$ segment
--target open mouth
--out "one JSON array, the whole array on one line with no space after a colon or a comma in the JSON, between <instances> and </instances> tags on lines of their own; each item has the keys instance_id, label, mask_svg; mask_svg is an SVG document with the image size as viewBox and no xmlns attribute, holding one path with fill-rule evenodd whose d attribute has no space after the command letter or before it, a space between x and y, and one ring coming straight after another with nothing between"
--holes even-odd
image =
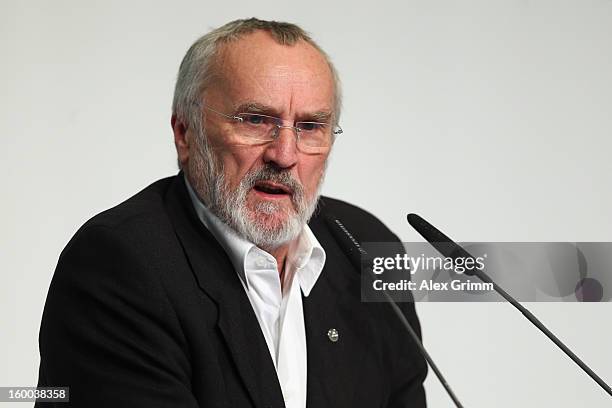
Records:
<instances>
[{"instance_id":1,"label":"open mouth","mask_svg":"<svg viewBox=\"0 0 612 408\"><path fill-rule=\"evenodd\" d=\"M276 183L269 181L260 181L255 184L253 188L258 193L271 196L280 197L288 196L292 194L292 190L286 186L282 184Z\"/></svg>"}]
</instances>

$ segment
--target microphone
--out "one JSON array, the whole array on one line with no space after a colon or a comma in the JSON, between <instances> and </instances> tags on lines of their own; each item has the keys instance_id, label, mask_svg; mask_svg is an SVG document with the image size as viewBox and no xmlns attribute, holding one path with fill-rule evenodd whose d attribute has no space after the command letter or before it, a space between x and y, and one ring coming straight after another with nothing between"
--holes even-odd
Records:
<instances>
[{"instance_id":1,"label":"microphone","mask_svg":"<svg viewBox=\"0 0 612 408\"><path fill-rule=\"evenodd\" d=\"M541 331L571 359L587 374L610 395L612 396L612 388L607 384L560 340L541 322L530 312L510 295L499 286L482 270L475 269L471 271L465 271L465 274L477 277L485 283L492 283L494 290L498 293L525 316L534 325ZM459 257L467 257L475 259L471 254L422 218L416 214L411 213L407 215L408 223L443 255L450 258L455 259Z\"/></svg>"},{"instance_id":2,"label":"microphone","mask_svg":"<svg viewBox=\"0 0 612 408\"><path fill-rule=\"evenodd\" d=\"M367 257L368 253L362 247L359 243L347 229L340 220L331 214L327 214L324 218L336 241L341 248L348 256L352 264L358 271L362 271L361 256ZM457 408L464 408L460 402L448 383L424 347L419 337L406 318L404 314L396 303L386 291L383 292L386 302L389 303L398 318L417 346L421 354L425 359L445 389ZM371 277L375 275L370 270Z\"/></svg>"}]
</instances>

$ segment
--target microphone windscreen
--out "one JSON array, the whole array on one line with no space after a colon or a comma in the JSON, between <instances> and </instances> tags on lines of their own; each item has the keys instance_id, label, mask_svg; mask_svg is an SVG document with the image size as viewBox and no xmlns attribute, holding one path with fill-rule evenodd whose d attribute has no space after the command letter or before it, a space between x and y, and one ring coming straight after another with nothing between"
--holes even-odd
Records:
<instances>
[{"instance_id":1,"label":"microphone windscreen","mask_svg":"<svg viewBox=\"0 0 612 408\"><path fill-rule=\"evenodd\" d=\"M417 214L411 213L407 215L408 223L426 240L439 252L444 256L452 259L463 258L475 258L462 247L454 242L453 240L444 234ZM474 275L475 271L466 271L465 275Z\"/></svg>"}]
</instances>

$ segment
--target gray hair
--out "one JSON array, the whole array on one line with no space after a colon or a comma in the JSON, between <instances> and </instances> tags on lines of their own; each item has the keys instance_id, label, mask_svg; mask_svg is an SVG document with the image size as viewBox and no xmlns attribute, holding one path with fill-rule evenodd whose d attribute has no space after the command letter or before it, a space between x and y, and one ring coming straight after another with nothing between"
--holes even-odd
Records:
<instances>
[{"instance_id":1,"label":"gray hair","mask_svg":"<svg viewBox=\"0 0 612 408\"><path fill-rule=\"evenodd\" d=\"M332 74L334 83L334 123L338 124L341 108L341 90L339 77L329 57L302 28L294 24L284 22L268 21L251 18L240 20L234 20L202 36L190 47L182 61L179 70L174 93L172 112L179 120L190 126L197 126L200 110L195 106L199 101L202 93L211 81L213 63L220 46L237 40L257 30L267 31L279 44L291 46L300 41L305 41L319 51L326 61Z\"/></svg>"}]
</instances>

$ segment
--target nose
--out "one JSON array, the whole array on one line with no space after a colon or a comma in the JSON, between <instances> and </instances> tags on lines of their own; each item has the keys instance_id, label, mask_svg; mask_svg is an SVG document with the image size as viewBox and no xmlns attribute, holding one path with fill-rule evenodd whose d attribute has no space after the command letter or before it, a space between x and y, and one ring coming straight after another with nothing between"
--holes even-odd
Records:
<instances>
[{"instance_id":1,"label":"nose","mask_svg":"<svg viewBox=\"0 0 612 408\"><path fill-rule=\"evenodd\" d=\"M264 161L267 163L272 163L281 168L291 168L296 164L298 159L297 142L298 136L296 132L296 129L291 126L277 126L275 140L269 144L268 144L264 153Z\"/></svg>"}]
</instances>

